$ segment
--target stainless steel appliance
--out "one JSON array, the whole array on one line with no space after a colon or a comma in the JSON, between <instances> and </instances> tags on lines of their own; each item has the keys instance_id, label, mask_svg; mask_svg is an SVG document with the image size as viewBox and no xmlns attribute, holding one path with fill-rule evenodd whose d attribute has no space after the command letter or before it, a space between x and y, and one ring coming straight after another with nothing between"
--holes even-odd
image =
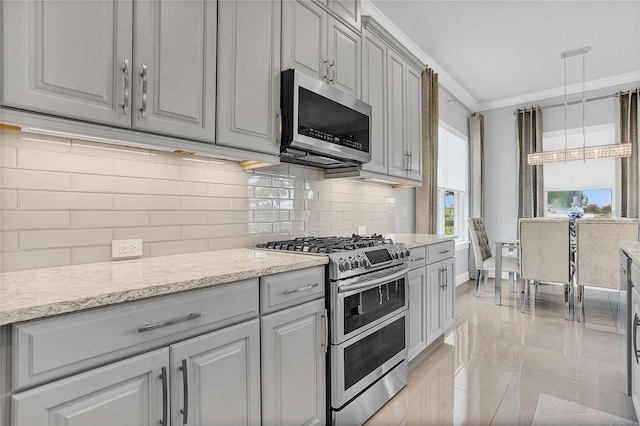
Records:
<instances>
[{"instance_id":1,"label":"stainless steel appliance","mask_svg":"<svg viewBox=\"0 0 640 426\"><path fill-rule=\"evenodd\" d=\"M346 93L296 70L291 69L281 72L281 115L282 121L281 160L283 161L329 169L351 167L371 161L371 106Z\"/></svg>"},{"instance_id":2,"label":"stainless steel appliance","mask_svg":"<svg viewBox=\"0 0 640 426\"><path fill-rule=\"evenodd\" d=\"M363 423L407 384L408 370L408 328L407 307L408 265L409 251L404 244L395 243L378 235L364 238L357 236L347 237L307 238L263 244L258 247L305 253L325 254L330 258L327 270L326 291L330 322L330 348L327 361L328 417L336 425L350 425Z\"/></svg>"}]
</instances>

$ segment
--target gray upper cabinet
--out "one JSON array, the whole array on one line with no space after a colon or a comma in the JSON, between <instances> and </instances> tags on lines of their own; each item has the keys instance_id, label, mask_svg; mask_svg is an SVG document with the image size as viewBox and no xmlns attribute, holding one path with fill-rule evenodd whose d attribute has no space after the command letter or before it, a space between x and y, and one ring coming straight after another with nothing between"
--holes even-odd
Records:
<instances>
[{"instance_id":1,"label":"gray upper cabinet","mask_svg":"<svg viewBox=\"0 0 640 426\"><path fill-rule=\"evenodd\" d=\"M131 123L130 112L131 80L127 75L132 65L132 27L133 5L131 0L93 1L89 2L36 0L38 1L13 1L3 2L4 47L4 104L25 109L129 128ZM129 64L125 71L125 61Z\"/></svg>"},{"instance_id":2,"label":"gray upper cabinet","mask_svg":"<svg viewBox=\"0 0 640 426\"><path fill-rule=\"evenodd\" d=\"M358 0L326 0L327 5L332 12L337 16L343 19L344 21L355 29L360 31L361 24L360 1Z\"/></svg>"},{"instance_id":3,"label":"gray upper cabinet","mask_svg":"<svg viewBox=\"0 0 640 426\"><path fill-rule=\"evenodd\" d=\"M413 180L422 181L422 103L421 80L421 72L408 65L406 71L406 98L407 106L405 147L409 155L407 170L407 177Z\"/></svg>"},{"instance_id":4,"label":"gray upper cabinet","mask_svg":"<svg viewBox=\"0 0 640 426\"><path fill-rule=\"evenodd\" d=\"M408 157L404 142L406 135L406 114L405 110L407 105L405 94L406 65L403 59L393 51L389 50L387 59L388 75L388 137L387 135L389 157L390 159L388 173L392 175L404 177L407 171Z\"/></svg>"},{"instance_id":5,"label":"gray upper cabinet","mask_svg":"<svg viewBox=\"0 0 640 426\"><path fill-rule=\"evenodd\" d=\"M7 1L3 11L5 57L13 59L4 63L4 104L25 109L81 120L142 130L185 138L213 142L215 137L216 37L217 6L215 1L130 1L39 1Z\"/></svg>"},{"instance_id":6,"label":"gray upper cabinet","mask_svg":"<svg viewBox=\"0 0 640 426\"><path fill-rule=\"evenodd\" d=\"M387 143L386 127L387 93L386 45L380 38L368 32L364 32L362 38L362 100L372 106L371 129L371 161L362 165L363 170L384 174L387 173L388 154L386 149Z\"/></svg>"},{"instance_id":7,"label":"gray upper cabinet","mask_svg":"<svg viewBox=\"0 0 640 426\"><path fill-rule=\"evenodd\" d=\"M204 0L179 1L173 0L134 1L135 14L134 33L135 46L131 74L133 97L133 128L186 138L213 142L215 138L216 43L217 2Z\"/></svg>"},{"instance_id":8,"label":"gray upper cabinet","mask_svg":"<svg viewBox=\"0 0 640 426\"><path fill-rule=\"evenodd\" d=\"M281 1L233 1L225 0L219 2L218 53L220 59L218 66L217 144L249 150L275 154L279 153L279 118L278 114L280 101L280 57Z\"/></svg>"},{"instance_id":9,"label":"gray upper cabinet","mask_svg":"<svg viewBox=\"0 0 640 426\"><path fill-rule=\"evenodd\" d=\"M361 41L358 33L332 16L321 6L309 0L294 0L282 2L282 69L295 68L357 97L360 95L360 68L361 60L360 55Z\"/></svg>"}]
</instances>

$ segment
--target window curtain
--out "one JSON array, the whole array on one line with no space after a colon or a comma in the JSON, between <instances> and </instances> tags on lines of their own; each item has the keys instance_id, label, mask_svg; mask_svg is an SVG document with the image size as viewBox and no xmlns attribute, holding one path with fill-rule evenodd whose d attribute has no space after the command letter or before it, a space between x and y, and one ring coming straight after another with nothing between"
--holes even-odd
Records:
<instances>
[{"instance_id":1,"label":"window curtain","mask_svg":"<svg viewBox=\"0 0 640 426\"><path fill-rule=\"evenodd\" d=\"M438 136L439 121L438 100L438 74L428 67L422 74L421 82L422 92L422 150L423 186L416 188L416 233L431 234L436 234L437 212Z\"/></svg>"},{"instance_id":2,"label":"window curtain","mask_svg":"<svg viewBox=\"0 0 640 426\"><path fill-rule=\"evenodd\" d=\"M640 100L640 89L628 92L620 92L618 95L619 102L618 115L618 123L620 143L632 143L632 156L621 159L621 216L629 218L638 218L639 204L639 175L638 136L640 123L639 116L638 104Z\"/></svg>"},{"instance_id":3,"label":"window curtain","mask_svg":"<svg viewBox=\"0 0 640 426\"><path fill-rule=\"evenodd\" d=\"M469 207L470 217L479 217L484 218L484 167L483 163L484 153L484 116L480 113L476 112L471 114L470 119L469 159L470 163L470 203ZM477 270L472 250L469 250L469 274L471 279L477 279Z\"/></svg>"},{"instance_id":4,"label":"window curtain","mask_svg":"<svg viewBox=\"0 0 640 426\"><path fill-rule=\"evenodd\" d=\"M527 154L543 150L542 141L543 130L542 119L542 109L537 106L530 109L521 109L517 111L517 137L519 157L518 170L518 218L531 218L544 216L544 194L543 165L532 166L527 164Z\"/></svg>"}]
</instances>

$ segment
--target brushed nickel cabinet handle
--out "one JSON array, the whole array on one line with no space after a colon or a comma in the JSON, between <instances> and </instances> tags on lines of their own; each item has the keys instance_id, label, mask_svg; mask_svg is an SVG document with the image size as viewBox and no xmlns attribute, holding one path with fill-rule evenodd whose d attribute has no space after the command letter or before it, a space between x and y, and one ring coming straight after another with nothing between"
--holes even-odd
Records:
<instances>
[{"instance_id":1,"label":"brushed nickel cabinet handle","mask_svg":"<svg viewBox=\"0 0 640 426\"><path fill-rule=\"evenodd\" d=\"M322 317L324 320L324 343L322 344L324 351L325 355L327 353L328 349L329 342L327 341L329 340L328 333L329 335L328 326L329 328L328 321L328 316L327 309L324 309L323 314L322 312Z\"/></svg>"},{"instance_id":2,"label":"brushed nickel cabinet handle","mask_svg":"<svg viewBox=\"0 0 640 426\"><path fill-rule=\"evenodd\" d=\"M450 252L450 250L443 250L439 251L439 254L445 254Z\"/></svg>"},{"instance_id":3,"label":"brushed nickel cabinet handle","mask_svg":"<svg viewBox=\"0 0 640 426\"><path fill-rule=\"evenodd\" d=\"M276 116L277 116L277 131L276 144L280 145L279 144L281 143L282 135L282 128L283 124L282 121L282 117L281 112L278 112Z\"/></svg>"},{"instance_id":4,"label":"brushed nickel cabinet handle","mask_svg":"<svg viewBox=\"0 0 640 426\"><path fill-rule=\"evenodd\" d=\"M168 388L167 390L168 384L167 385L168 380L167 371L166 367L162 367L161 372L160 378L162 379L162 388L163 410L163 416L161 421L160 419L160 423L165 426L168 426Z\"/></svg>"},{"instance_id":5,"label":"brushed nickel cabinet handle","mask_svg":"<svg viewBox=\"0 0 640 426\"><path fill-rule=\"evenodd\" d=\"M307 285L294 289L288 289L282 292L285 296L286 295L294 293L299 292L310 290L316 287L318 287L319 283L316 283Z\"/></svg>"},{"instance_id":6,"label":"brushed nickel cabinet handle","mask_svg":"<svg viewBox=\"0 0 640 426\"><path fill-rule=\"evenodd\" d=\"M147 117L147 68L146 64L142 64L142 70L140 75L142 79L142 102L140 110L142 119Z\"/></svg>"},{"instance_id":7,"label":"brushed nickel cabinet handle","mask_svg":"<svg viewBox=\"0 0 640 426\"><path fill-rule=\"evenodd\" d=\"M183 415L183 425L186 425L188 421L188 410L189 398L188 383L187 364L187 360L183 359L180 369L183 375L183 386L184 402L183 407L180 411Z\"/></svg>"},{"instance_id":8,"label":"brushed nickel cabinet handle","mask_svg":"<svg viewBox=\"0 0 640 426\"><path fill-rule=\"evenodd\" d=\"M328 57L326 57L323 62L325 65L325 75L323 76L323 80L328 81L329 70Z\"/></svg>"},{"instance_id":9,"label":"brushed nickel cabinet handle","mask_svg":"<svg viewBox=\"0 0 640 426\"><path fill-rule=\"evenodd\" d=\"M418 257L410 260L412 261L410 262L415 262L425 260L425 257Z\"/></svg>"},{"instance_id":10,"label":"brushed nickel cabinet handle","mask_svg":"<svg viewBox=\"0 0 640 426\"><path fill-rule=\"evenodd\" d=\"M128 115L130 98L129 81L129 60L125 58L124 60L124 64L122 69L124 78L124 92L123 109L123 113L125 116Z\"/></svg>"},{"instance_id":11,"label":"brushed nickel cabinet handle","mask_svg":"<svg viewBox=\"0 0 640 426\"><path fill-rule=\"evenodd\" d=\"M332 59L330 66L329 67L332 72L332 77L328 80L332 83L334 82L336 74L335 63L334 59L333 61Z\"/></svg>"},{"instance_id":12,"label":"brushed nickel cabinet handle","mask_svg":"<svg viewBox=\"0 0 640 426\"><path fill-rule=\"evenodd\" d=\"M139 333L148 331L169 326L196 319L202 316L202 313L192 313L184 317L174 319L156 323L147 324L143 326L138 328Z\"/></svg>"},{"instance_id":13,"label":"brushed nickel cabinet handle","mask_svg":"<svg viewBox=\"0 0 640 426\"><path fill-rule=\"evenodd\" d=\"M640 352L637 348L637 329L639 325L640 327L640 319L637 314L634 314L633 335L633 349L636 361L636 363L640 363L640 358L639 360Z\"/></svg>"}]
</instances>

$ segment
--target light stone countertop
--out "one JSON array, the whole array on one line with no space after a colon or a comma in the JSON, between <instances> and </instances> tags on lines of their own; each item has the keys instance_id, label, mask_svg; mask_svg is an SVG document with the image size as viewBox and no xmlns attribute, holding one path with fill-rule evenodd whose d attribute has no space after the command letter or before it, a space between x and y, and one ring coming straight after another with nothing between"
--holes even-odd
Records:
<instances>
[{"instance_id":1,"label":"light stone countertop","mask_svg":"<svg viewBox=\"0 0 640 426\"><path fill-rule=\"evenodd\" d=\"M392 239L394 243L402 243L406 244L408 248L424 246L450 240L454 240L456 236L449 235L427 234L411 234L399 233L397 234L386 234L385 237Z\"/></svg>"},{"instance_id":2,"label":"light stone countertop","mask_svg":"<svg viewBox=\"0 0 640 426\"><path fill-rule=\"evenodd\" d=\"M621 241L620 246L627 254L631 256L633 263L640 263L640 241L635 241L629 240L631 241Z\"/></svg>"},{"instance_id":3,"label":"light stone countertop","mask_svg":"<svg viewBox=\"0 0 640 426\"><path fill-rule=\"evenodd\" d=\"M79 265L0 273L0 325L44 317L149 297L204 287L320 265L328 264L328 257L246 249L224 250Z\"/></svg>"}]
</instances>

